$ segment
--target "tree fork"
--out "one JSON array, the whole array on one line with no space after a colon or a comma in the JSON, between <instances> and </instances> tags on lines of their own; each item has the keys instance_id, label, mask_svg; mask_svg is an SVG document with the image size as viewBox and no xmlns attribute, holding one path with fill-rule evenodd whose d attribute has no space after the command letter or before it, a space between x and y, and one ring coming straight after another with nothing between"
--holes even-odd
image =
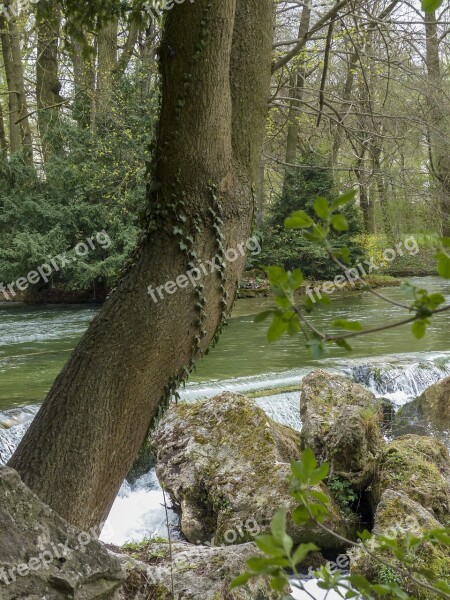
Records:
<instances>
[{"instance_id":1,"label":"tree fork","mask_svg":"<svg viewBox=\"0 0 450 600\"><path fill-rule=\"evenodd\" d=\"M174 7L168 14L160 52L162 80L162 102L154 173L157 183L149 194L147 225L130 266L90 326L54 384L38 414L10 462L37 495L70 522L85 530L97 525L106 518L120 486L141 447L163 401L208 346L222 322L225 296L230 309L243 265L243 258L227 265L222 274L205 277L202 289L183 288L155 304L149 295L146 287L163 285L188 271L193 256L198 260L210 260L216 255L219 241L223 248L236 248L249 236L253 214L252 187L257 178L259 154L264 130L270 77L273 11L271 0L199 0ZM198 294L203 297L201 319L198 307ZM222 216L216 218L219 204Z\"/></svg>"}]
</instances>

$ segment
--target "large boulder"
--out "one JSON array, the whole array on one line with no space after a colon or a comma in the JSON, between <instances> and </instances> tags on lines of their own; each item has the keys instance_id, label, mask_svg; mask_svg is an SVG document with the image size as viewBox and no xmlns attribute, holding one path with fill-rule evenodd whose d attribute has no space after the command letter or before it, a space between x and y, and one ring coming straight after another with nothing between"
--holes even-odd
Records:
<instances>
[{"instance_id":1,"label":"large boulder","mask_svg":"<svg viewBox=\"0 0 450 600\"><path fill-rule=\"evenodd\" d=\"M430 512L433 517L445 526L450 526L450 459L448 449L440 442L432 438L412 435L407 435L392 441L384 450L380 458L379 466L371 488L372 505L376 508L385 490L392 489L403 492Z\"/></svg>"},{"instance_id":2,"label":"large boulder","mask_svg":"<svg viewBox=\"0 0 450 600\"><path fill-rule=\"evenodd\" d=\"M395 417L392 426L393 435L403 435L407 433L414 433L420 435L434 435L440 439L448 445L450 442L450 378L447 378L442 381L431 386L425 390L421 396L401 408Z\"/></svg>"},{"instance_id":3,"label":"large boulder","mask_svg":"<svg viewBox=\"0 0 450 600\"><path fill-rule=\"evenodd\" d=\"M20 598L31 600L62 600L70 598L74 600L106 600L114 597L114 593L122 583L123 574L119 560L110 554L104 546L94 538L99 532L82 532L70 525L45 504L24 485L16 472L8 468L0 468L0 520L2 531L0 538L0 599L5 600Z\"/></svg>"},{"instance_id":4,"label":"large boulder","mask_svg":"<svg viewBox=\"0 0 450 600\"><path fill-rule=\"evenodd\" d=\"M185 600L281 600L287 595L271 590L268 578L258 578L237 589L229 590L231 581L246 570L246 561L259 553L254 544L248 543L239 546L219 547L195 546L185 543L174 543L170 549L168 543L142 543L135 547L131 545L123 549L127 554L119 557L128 576L119 594L119 600L146 600L153 598L160 600L173 600L173 597ZM172 596L172 580L174 594Z\"/></svg>"},{"instance_id":5,"label":"large boulder","mask_svg":"<svg viewBox=\"0 0 450 600\"><path fill-rule=\"evenodd\" d=\"M274 514L283 506L290 512L296 505L289 493L290 460L299 458L299 434L291 428L275 423L252 401L243 396L231 393L225 393L217 397L194 404L179 404L167 413L156 432L154 443L157 449L157 475L163 486L167 489L181 514L181 530L191 543L204 543L214 539L215 543L242 543L253 539L255 534L268 531ZM304 527L294 526L289 519L289 532L296 542L313 541L322 548L341 548L341 542L317 526ZM339 534L349 534L350 518L344 516L330 498L331 514L326 524Z\"/></svg>"},{"instance_id":6,"label":"large boulder","mask_svg":"<svg viewBox=\"0 0 450 600\"><path fill-rule=\"evenodd\" d=\"M361 491L369 485L373 477L377 458L381 450L383 442L382 430L384 419L383 403L368 390L345 377L319 370L311 373L304 379L300 405L302 428L301 438L302 448L311 448L320 462L329 461L332 475L346 480L356 489Z\"/></svg>"},{"instance_id":7,"label":"large boulder","mask_svg":"<svg viewBox=\"0 0 450 600\"><path fill-rule=\"evenodd\" d=\"M441 527L440 523L422 506L403 492L389 489L384 491L375 516L373 533L379 535L397 539L405 536L407 532L420 536L430 531ZM396 582L416 600L435 600L439 597L434 593L413 582L410 577L402 576L396 568L402 565L391 555L385 553L381 555L385 564L378 563L363 550L359 548L350 552L351 570L351 575L363 575L373 583ZM427 542L419 545L409 551L414 554L414 564L417 569L428 569L441 579L445 581L450 581L450 556L448 547L431 544ZM380 555L373 544L371 548L379 557Z\"/></svg>"}]
</instances>

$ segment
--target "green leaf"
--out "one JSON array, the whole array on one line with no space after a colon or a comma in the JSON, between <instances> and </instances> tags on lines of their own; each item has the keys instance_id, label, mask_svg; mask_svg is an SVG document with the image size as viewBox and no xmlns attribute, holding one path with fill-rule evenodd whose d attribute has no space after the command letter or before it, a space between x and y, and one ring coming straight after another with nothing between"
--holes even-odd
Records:
<instances>
[{"instance_id":1,"label":"green leaf","mask_svg":"<svg viewBox=\"0 0 450 600\"><path fill-rule=\"evenodd\" d=\"M364 329L363 325L359 322L354 321L350 321L342 319L338 319L334 321L333 321L332 325L335 327L341 328L352 332L359 332L363 330Z\"/></svg>"},{"instance_id":2,"label":"green leaf","mask_svg":"<svg viewBox=\"0 0 450 600\"><path fill-rule=\"evenodd\" d=\"M276 577L272 577L270 582L270 586L273 590L281 592L284 591L289 582L288 577L284 575L280 575Z\"/></svg>"},{"instance_id":3,"label":"green leaf","mask_svg":"<svg viewBox=\"0 0 450 600\"><path fill-rule=\"evenodd\" d=\"M249 573L243 573L237 577L231 582L230 587L232 589L246 585L248 582L250 580L255 576Z\"/></svg>"},{"instance_id":4,"label":"green leaf","mask_svg":"<svg viewBox=\"0 0 450 600\"><path fill-rule=\"evenodd\" d=\"M345 247L335 251L335 256L344 262L344 263L349 264L350 262L350 250Z\"/></svg>"},{"instance_id":5,"label":"green leaf","mask_svg":"<svg viewBox=\"0 0 450 600\"><path fill-rule=\"evenodd\" d=\"M352 190L342 195L335 200L333 202L331 206L332 209L334 210L345 205L354 200L357 194L357 190Z\"/></svg>"},{"instance_id":6,"label":"green leaf","mask_svg":"<svg viewBox=\"0 0 450 600\"><path fill-rule=\"evenodd\" d=\"M270 310L257 314L254 320L255 323L259 323L264 321L268 318L273 315L273 310Z\"/></svg>"},{"instance_id":7,"label":"green leaf","mask_svg":"<svg viewBox=\"0 0 450 600\"><path fill-rule=\"evenodd\" d=\"M274 537L270 535L261 535L256 538L255 541L256 546L263 552L269 555L277 557L284 557L284 549L279 545L277 543Z\"/></svg>"},{"instance_id":8,"label":"green leaf","mask_svg":"<svg viewBox=\"0 0 450 600\"><path fill-rule=\"evenodd\" d=\"M296 211L291 216L286 219L284 224L286 229L306 229L311 228L314 224L314 222L305 211Z\"/></svg>"},{"instance_id":9,"label":"green leaf","mask_svg":"<svg viewBox=\"0 0 450 600\"><path fill-rule=\"evenodd\" d=\"M305 238L309 241L317 242L321 242L325 240L327 236L327 233L324 228L319 225L314 224L313 230L309 232L306 232L303 234Z\"/></svg>"},{"instance_id":10,"label":"green leaf","mask_svg":"<svg viewBox=\"0 0 450 600\"><path fill-rule=\"evenodd\" d=\"M314 210L318 217L322 219L326 220L330 217L331 213L329 203L327 199L323 197L318 197L315 201L314 206Z\"/></svg>"},{"instance_id":11,"label":"green leaf","mask_svg":"<svg viewBox=\"0 0 450 600\"><path fill-rule=\"evenodd\" d=\"M332 225L335 230L341 232L348 231L349 229L349 225L348 221L345 216L341 214L336 214L338 215L333 216L331 222Z\"/></svg>"},{"instance_id":12,"label":"green leaf","mask_svg":"<svg viewBox=\"0 0 450 600\"><path fill-rule=\"evenodd\" d=\"M301 459L301 463L303 467L303 471L306 478L309 480L310 477L314 472L317 466L317 461L313 452L310 448L306 448L303 453Z\"/></svg>"},{"instance_id":13,"label":"green leaf","mask_svg":"<svg viewBox=\"0 0 450 600\"><path fill-rule=\"evenodd\" d=\"M317 468L310 478L310 484L313 486L318 484L328 477L330 468L328 464L324 463L319 467Z\"/></svg>"},{"instance_id":14,"label":"green leaf","mask_svg":"<svg viewBox=\"0 0 450 600\"><path fill-rule=\"evenodd\" d=\"M434 12L436 10L442 5L443 1L444 0L422 0L422 10L423 10L428 13Z\"/></svg>"},{"instance_id":15,"label":"green leaf","mask_svg":"<svg viewBox=\"0 0 450 600\"><path fill-rule=\"evenodd\" d=\"M450 279L450 258L445 252L440 252L437 256L438 263L437 264L437 268L439 275L446 279Z\"/></svg>"},{"instance_id":16,"label":"green leaf","mask_svg":"<svg viewBox=\"0 0 450 600\"><path fill-rule=\"evenodd\" d=\"M283 544L285 534L286 534L286 510L279 510L275 515L272 520L271 524L271 528L272 534L276 542Z\"/></svg>"},{"instance_id":17,"label":"green leaf","mask_svg":"<svg viewBox=\"0 0 450 600\"><path fill-rule=\"evenodd\" d=\"M308 341L306 344L310 349L312 357L317 360L323 357L326 351L326 348L322 339L317 338Z\"/></svg>"},{"instance_id":18,"label":"green leaf","mask_svg":"<svg viewBox=\"0 0 450 600\"><path fill-rule=\"evenodd\" d=\"M292 560L293 564L296 565L302 563L309 553L319 551L319 549L316 545L311 543L301 544L295 551L293 555Z\"/></svg>"},{"instance_id":19,"label":"green leaf","mask_svg":"<svg viewBox=\"0 0 450 600\"><path fill-rule=\"evenodd\" d=\"M440 238L440 241L444 247L450 248L450 237L444 237Z\"/></svg>"},{"instance_id":20,"label":"green leaf","mask_svg":"<svg viewBox=\"0 0 450 600\"><path fill-rule=\"evenodd\" d=\"M287 331L288 327L288 323L278 314L274 314L273 321L269 329L267 334L267 338L270 343L274 342L280 339L283 334Z\"/></svg>"},{"instance_id":21,"label":"green leaf","mask_svg":"<svg viewBox=\"0 0 450 600\"><path fill-rule=\"evenodd\" d=\"M348 342L344 339L339 339L335 341L335 342L337 346L346 350L351 353L353 349L352 348Z\"/></svg>"},{"instance_id":22,"label":"green leaf","mask_svg":"<svg viewBox=\"0 0 450 600\"><path fill-rule=\"evenodd\" d=\"M420 320L415 321L412 326L412 332L414 336L418 339L421 339L425 337L428 323L428 321L424 319L420 319Z\"/></svg>"}]
</instances>

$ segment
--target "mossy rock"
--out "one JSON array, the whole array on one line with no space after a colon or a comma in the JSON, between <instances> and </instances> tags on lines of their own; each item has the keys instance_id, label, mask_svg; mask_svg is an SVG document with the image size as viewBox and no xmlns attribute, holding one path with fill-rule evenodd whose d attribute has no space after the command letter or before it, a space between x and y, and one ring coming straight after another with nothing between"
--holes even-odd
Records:
<instances>
[{"instance_id":1,"label":"mossy rock","mask_svg":"<svg viewBox=\"0 0 450 600\"><path fill-rule=\"evenodd\" d=\"M440 523L421 505L402 492L389 489L384 491L376 513L373 533L396 539L404 538L405 534L409 532L417 536L423 535L427 532L441 527ZM350 551L351 575L364 575L371 583L396 583L415 600L438 600L441 596L415 583L407 576L398 571L400 564L392 555L386 552L381 554L373 544L370 549L380 556L386 564L378 563L362 549L354 549ZM438 578L448 582L450 578L450 552L448 547L441 545L436 545L425 542L410 550L410 556L416 569L428 569ZM392 600L392 596L382 596L388 600ZM416 578L421 579L421 575L415 574Z\"/></svg>"},{"instance_id":2,"label":"mossy rock","mask_svg":"<svg viewBox=\"0 0 450 600\"><path fill-rule=\"evenodd\" d=\"M384 422L383 404L369 391L345 377L319 370L311 373L303 380L303 389L300 403L302 426L301 440L303 448L311 448L320 462L326 461L330 463L332 474L345 479L358 491L365 489L373 479L377 459L383 444L382 430Z\"/></svg>"},{"instance_id":3,"label":"mossy rock","mask_svg":"<svg viewBox=\"0 0 450 600\"><path fill-rule=\"evenodd\" d=\"M162 421L154 438L157 454L157 475L180 511L182 532L190 542L238 544L253 540L255 534L269 531L272 518L282 505L291 511L295 508L295 502L289 493L290 460L300 458L299 433L288 427L275 423L254 402L239 394L225 393L212 399L194 404L180 404L169 411ZM341 542L317 526L295 526L290 521L289 532L296 542L314 541L320 548L342 549ZM353 535L356 526L353 519L343 514L329 495L331 512L327 525L340 535Z\"/></svg>"},{"instance_id":4,"label":"mossy rock","mask_svg":"<svg viewBox=\"0 0 450 600\"><path fill-rule=\"evenodd\" d=\"M407 435L392 441L385 449L380 459L379 465L370 493L373 507L377 506L385 490L392 489L403 492L426 509L443 525L448 527L450 523L450 459L448 449L439 441L428 437L411 435Z\"/></svg>"},{"instance_id":5,"label":"mossy rock","mask_svg":"<svg viewBox=\"0 0 450 600\"><path fill-rule=\"evenodd\" d=\"M407 404L399 410L393 421L392 430L394 435L399 435L409 433L415 433L421 435L433 435L448 445L450 444L450 378L447 378L442 381L435 384L426 389L420 397Z\"/></svg>"},{"instance_id":6,"label":"mossy rock","mask_svg":"<svg viewBox=\"0 0 450 600\"><path fill-rule=\"evenodd\" d=\"M237 589L230 590L231 581L246 570L246 561L253 556L260 554L253 542L238 546L222 547L195 546L191 544L176 542L170 548L168 543L162 543L147 541L138 545L126 546L121 549L124 554L118 556L126 573L126 580L120 591L118 600L173 600L172 589L172 573L174 596L186 600L283 600L287 594L271 590L269 581L265 578L258 578ZM136 549L139 553L139 560L136 560Z\"/></svg>"}]
</instances>

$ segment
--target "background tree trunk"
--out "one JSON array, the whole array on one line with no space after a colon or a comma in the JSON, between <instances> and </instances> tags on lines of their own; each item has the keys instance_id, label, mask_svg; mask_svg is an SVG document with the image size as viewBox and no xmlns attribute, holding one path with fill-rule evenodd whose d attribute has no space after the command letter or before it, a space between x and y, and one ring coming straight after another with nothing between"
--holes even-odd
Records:
<instances>
[{"instance_id":1,"label":"background tree trunk","mask_svg":"<svg viewBox=\"0 0 450 600\"><path fill-rule=\"evenodd\" d=\"M304 54L299 57L299 64L290 80L288 124L285 161L288 165L292 165L296 164L297 157L298 139L300 127L299 122L301 101L303 98L306 74L306 57ZM302 39L309 31L311 20L311 5L308 1L303 7L300 20L298 35L298 39ZM287 194L290 186L290 177L295 169L286 165L283 187L283 195Z\"/></svg>"},{"instance_id":2,"label":"background tree trunk","mask_svg":"<svg viewBox=\"0 0 450 600\"><path fill-rule=\"evenodd\" d=\"M53 1L45 0L40 0L37 9L37 50L38 54L36 65L36 92L38 112L38 123L44 161L45 164L53 154L61 154L63 142L60 129L60 107L56 106L64 99L60 96L61 86L58 75L58 51L61 19L60 8Z\"/></svg>"},{"instance_id":3,"label":"background tree trunk","mask_svg":"<svg viewBox=\"0 0 450 600\"><path fill-rule=\"evenodd\" d=\"M111 99L113 95L113 89L115 76L117 75L118 59L117 53L118 49L117 45L118 29L118 19L116 18L102 28L98 35L98 60L97 83L97 116L108 117L110 113Z\"/></svg>"},{"instance_id":4,"label":"background tree trunk","mask_svg":"<svg viewBox=\"0 0 450 600\"><path fill-rule=\"evenodd\" d=\"M425 19L426 41L426 62L428 74L429 86L427 92L427 98L429 109L429 119L432 166L432 173L438 181L443 228L443 235L450 236L450 149L448 119L448 108L443 91L444 87L439 50L439 39L435 12L426 14Z\"/></svg>"},{"instance_id":5,"label":"background tree trunk","mask_svg":"<svg viewBox=\"0 0 450 600\"><path fill-rule=\"evenodd\" d=\"M155 303L147 292L148 284L156 287L177 279L200 260L210 260L248 240L254 208L252 186L257 180L259 158L265 124L270 76L272 35L272 0L200 0L176 6L169 12L160 51L163 87L155 178L149 200L144 233L128 270L89 328L61 373L10 463L20 473L25 483L62 516L85 530L106 518L119 488L160 409L215 336L233 302L244 261L242 257L203 279L202 286L182 288Z\"/></svg>"},{"instance_id":6,"label":"background tree trunk","mask_svg":"<svg viewBox=\"0 0 450 600\"><path fill-rule=\"evenodd\" d=\"M25 91L24 77L20 39L16 18L12 9L12 0L5 0L4 5L11 17L7 19L1 13L0 18L0 35L4 65L9 94L9 121L10 143L10 153L13 154L23 150L24 161L33 165L33 149L31 129L29 122L27 101Z\"/></svg>"}]
</instances>

